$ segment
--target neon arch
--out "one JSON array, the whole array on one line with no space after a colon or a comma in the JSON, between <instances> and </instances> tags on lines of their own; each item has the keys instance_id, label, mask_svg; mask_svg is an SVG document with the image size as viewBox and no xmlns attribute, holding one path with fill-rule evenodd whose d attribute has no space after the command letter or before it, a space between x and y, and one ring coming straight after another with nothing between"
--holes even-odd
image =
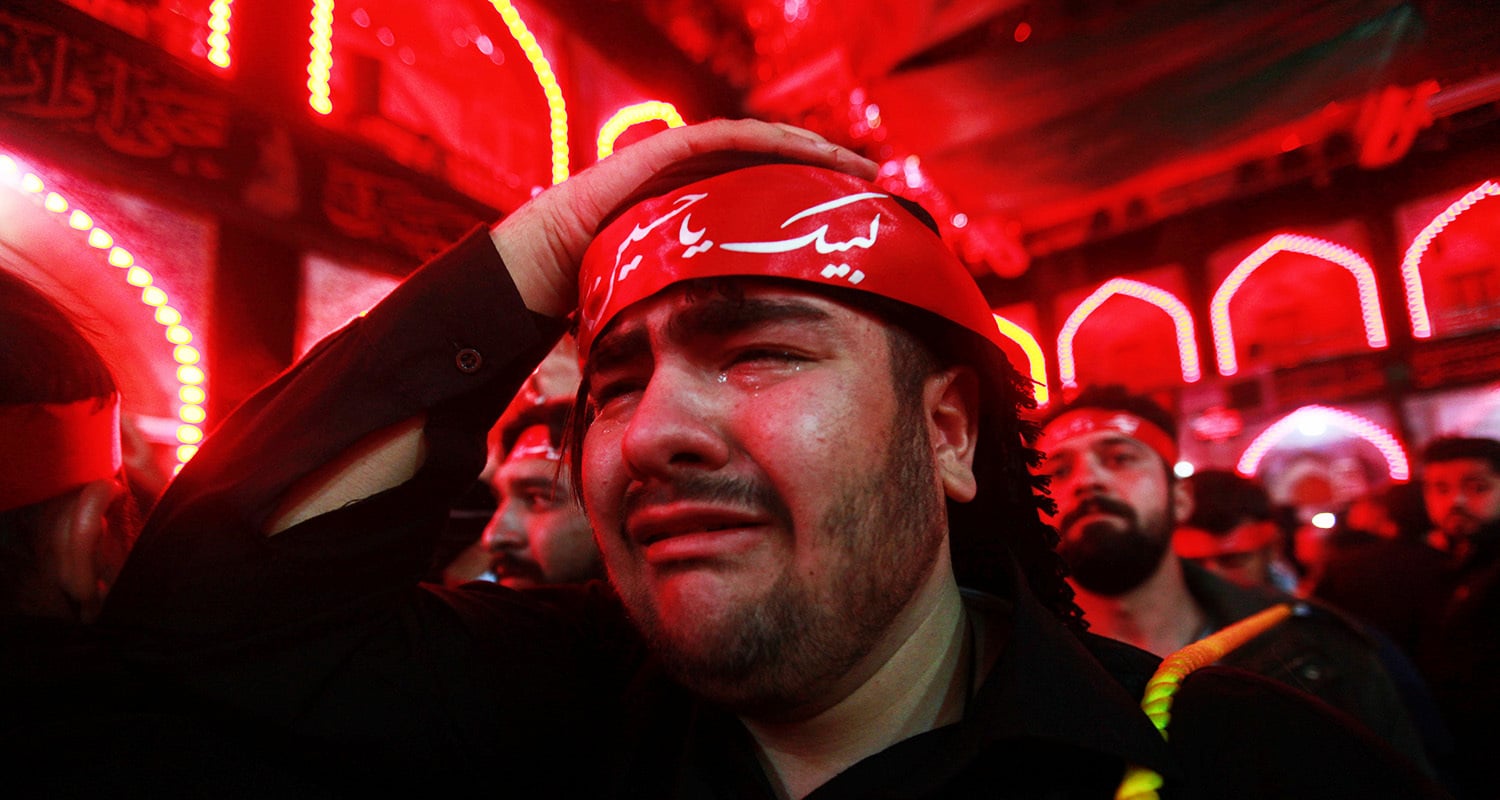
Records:
<instances>
[{"instance_id":1,"label":"neon arch","mask_svg":"<svg viewBox=\"0 0 1500 800\"><path fill-rule=\"evenodd\" d=\"M1018 344L1027 358L1029 375L1034 383L1033 388L1034 398L1038 407L1045 407L1050 400L1046 373L1045 356L1035 338L1022 327L999 315L992 315L1001 334Z\"/></svg>"},{"instance_id":2,"label":"neon arch","mask_svg":"<svg viewBox=\"0 0 1500 800\"><path fill-rule=\"evenodd\" d=\"M637 124L655 120L665 121L670 128L683 127L686 123L672 104L653 100L622 107L602 126L598 138L597 156L600 161L612 154L615 141L629 128Z\"/></svg>"},{"instance_id":3,"label":"neon arch","mask_svg":"<svg viewBox=\"0 0 1500 800\"><path fill-rule=\"evenodd\" d=\"M1192 317L1185 304L1169 291L1143 282L1122 278L1115 278L1106 282L1081 302L1068 317L1058 338L1059 370L1063 386L1067 388L1076 387L1076 364L1074 354L1074 339L1083 322L1107 300L1117 294L1135 298L1151 304L1166 312L1173 321L1182 377L1185 382L1192 383L1201 379L1201 368Z\"/></svg>"},{"instance_id":4,"label":"neon arch","mask_svg":"<svg viewBox=\"0 0 1500 800\"><path fill-rule=\"evenodd\" d=\"M548 106L552 183L560 183L569 177L568 124L566 106L559 83L549 61L518 12L508 0L491 0L491 4L499 14L509 33L523 52L537 77ZM312 47L307 70L308 74L309 104L318 113L328 115L332 110L329 80L333 64L332 55L333 0L313 0L310 43Z\"/></svg>"},{"instance_id":5,"label":"neon arch","mask_svg":"<svg viewBox=\"0 0 1500 800\"><path fill-rule=\"evenodd\" d=\"M1341 428L1373 444L1386 461L1390 477L1395 481L1404 482L1410 479L1410 464L1404 449L1392 434L1380 425L1364 417L1344 410L1314 404L1300 407L1274 423L1253 440L1243 453L1236 468L1240 474L1249 477L1254 475L1267 452L1293 431L1304 424L1329 425Z\"/></svg>"},{"instance_id":6,"label":"neon arch","mask_svg":"<svg viewBox=\"0 0 1500 800\"><path fill-rule=\"evenodd\" d=\"M177 365L175 372L179 385L177 414L180 422L176 434L179 444L175 452L178 469L195 455L204 434L201 425L206 417L204 406L206 401L205 374L200 366L201 354L192 344L194 334L184 325L181 313L169 304L167 294L156 282L149 269L137 263L130 252L117 244L109 233L96 225L90 215L56 191L49 191L43 179L8 154L0 153L0 179L25 193L39 197L43 208L61 217L70 228L85 236L86 244L105 253L105 262L123 271L124 281L141 290L141 303L151 309L155 322L163 327L166 340L172 345L172 356Z\"/></svg>"},{"instance_id":7,"label":"neon arch","mask_svg":"<svg viewBox=\"0 0 1500 800\"><path fill-rule=\"evenodd\" d=\"M508 0L491 0L491 4L500 15L511 35L521 48L536 75L545 95L549 111L552 175L553 185L560 183L569 177L568 123L566 108L560 86L548 60L535 39L516 10Z\"/></svg>"},{"instance_id":8,"label":"neon arch","mask_svg":"<svg viewBox=\"0 0 1500 800\"><path fill-rule=\"evenodd\" d=\"M1348 248L1325 240L1303 235L1277 234L1250 254L1235 267L1216 291L1211 302L1210 319L1220 374L1227 377L1237 373L1238 368L1233 331L1229 318L1228 307L1233 296L1251 274L1278 252L1294 252L1326 260L1348 270L1356 281L1367 342L1372 349L1380 349L1388 345L1372 268L1364 258Z\"/></svg>"},{"instance_id":9,"label":"neon arch","mask_svg":"<svg viewBox=\"0 0 1500 800\"><path fill-rule=\"evenodd\" d=\"M205 58L220 69L227 69L231 63L229 34L233 0L213 0L210 5L209 34L207 38L208 52Z\"/></svg>"},{"instance_id":10,"label":"neon arch","mask_svg":"<svg viewBox=\"0 0 1500 800\"><path fill-rule=\"evenodd\" d=\"M1419 265L1434 238L1458 217L1482 200L1488 197L1500 196L1500 185L1493 181L1486 181L1466 194L1438 215L1415 237L1406 252L1402 264L1402 272L1409 315L1414 338L1431 338L1432 330L1425 298L1425 292Z\"/></svg>"},{"instance_id":11,"label":"neon arch","mask_svg":"<svg viewBox=\"0 0 1500 800\"><path fill-rule=\"evenodd\" d=\"M313 0L310 27L311 35L308 41L311 46L307 71L309 78L306 84L309 90L309 106L319 114L326 115L332 112L330 78L333 64L332 57L333 0Z\"/></svg>"}]
</instances>

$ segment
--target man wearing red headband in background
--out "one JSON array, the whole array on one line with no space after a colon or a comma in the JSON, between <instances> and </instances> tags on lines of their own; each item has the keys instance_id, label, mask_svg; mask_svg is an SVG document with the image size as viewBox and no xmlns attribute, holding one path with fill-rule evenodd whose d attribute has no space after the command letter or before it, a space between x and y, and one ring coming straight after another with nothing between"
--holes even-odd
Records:
<instances>
[{"instance_id":1,"label":"man wearing red headband in background","mask_svg":"<svg viewBox=\"0 0 1500 800\"><path fill-rule=\"evenodd\" d=\"M1195 472L1186 482L1193 500L1190 513L1173 535L1173 549L1179 555L1239 585L1271 587L1288 592L1296 591L1296 572L1282 558L1282 536L1268 492L1259 482L1226 470L1205 469Z\"/></svg>"},{"instance_id":2,"label":"man wearing red headband in background","mask_svg":"<svg viewBox=\"0 0 1500 800\"><path fill-rule=\"evenodd\" d=\"M565 336L525 383L490 434L489 462L480 477L492 490L498 504L475 543L444 569L443 582L451 587L472 579L492 580L513 588L579 583L605 576L587 519L575 501L571 470L562 463L562 450L568 416L580 382L577 349L571 337Z\"/></svg>"},{"instance_id":3,"label":"man wearing red headband in background","mask_svg":"<svg viewBox=\"0 0 1500 800\"><path fill-rule=\"evenodd\" d=\"M1113 386L1089 387L1045 424L1037 446L1047 455L1039 471L1047 476L1057 511L1051 519L1061 535L1059 551L1068 563L1079 603L1094 631L1163 656L1277 603L1296 602L1293 616L1228 654L1221 663L1252 671L1309 693L1355 717L1406 755L1425 766L1426 755L1393 681L1379 660L1376 644L1353 623L1326 608L1303 602L1273 588L1240 586L1172 552L1175 527L1194 513L1194 499L1189 486L1173 474L1177 458L1176 425L1171 415L1154 401ZM1185 543L1203 551L1201 542L1189 530Z\"/></svg>"},{"instance_id":4,"label":"man wearing red headband in background","mask_svg":"<svg viewBox=\"0 0 1500 800\"><path fill-rule=\"evenodd\" d=\"M118 794L122 785L150 786L163 796L219 796L226 782L246 777L272 793L282 787L242 746L203 726L154 679L119 657L107 632L93 624L137 533L140 520L122 468L119 390L107 364L66 313L37 288L0 267L0 698L0 758L7 795L19 797L75 797ZM165 750L181 759L166 768L157 757Z\"/></svg>"},{"instance_id":5,"label":"man wearing red headband in background","mask_svg":"<svg viewBox=\"0 0 1500 800\"><path fill-rule=\"evenodd\" d=\"M799 132L748 122L720 122L663 133L612 156L425 266L389 298L227 419L162 500L106 611L143 649L231 715L254 719L331 773L400 786L413 779L524 796L739 797L1108 797L1130 764L1159 772L1177 796L1314 796L1329 792L1428 791L1420 776L1338 718L1255 676L1212 669L1182 686L1168 746L1137 706L1154 658L1082 631L1037 504L1016 406L1023 398L979 289L916 209L868 183L874 166ZM583 375L571 461L611 582L587 590L419 589L410 577L444 493L479 471L484 433L576 307ZM1224 722L1248 707L1277 710L1276 731ZM1322 747L1318 769L1300 769L1296 746Z\"/></svg>"}]
</instances>

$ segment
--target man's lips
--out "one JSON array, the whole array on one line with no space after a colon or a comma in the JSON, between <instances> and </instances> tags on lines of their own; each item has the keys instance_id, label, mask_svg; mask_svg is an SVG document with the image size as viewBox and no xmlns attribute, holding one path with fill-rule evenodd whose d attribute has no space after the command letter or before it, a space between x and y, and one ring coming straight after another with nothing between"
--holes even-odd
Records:
<instances>
[{"instance_id":1,"label":"man's lips","mask_svg":"<svg viewBox=\"0 0 1500 800\"><path fill-rule=\"evenodd\" d=\"M648 563L706 559L741 553L755 546L768 522L764 516L736 509L683 505L647 507L636 511L626 519L626 535L644 550Z\"/></svg>"},{"instance_id":2,"label":"man's lips","mask_svg":"<svg viewBox=\"0 0 1500 800\"><path fill-rule=\"evenodd\" d=\"M544 577L539 566L533 562L511 556L502 555L492 560L490 570L498 582L541 583Z\"/></svg>"},{"instance_id":3,"label":"man's lips","mask_svg":"<svg viewBox=\"0 0 1500 800\"><path fill-rule=\"evenodd\" d=\"M1134 518L1133 509L1122 502L1109 498L1093 497L1085 500L1076 507L1062 516L1059 522L1058 529L1063 532L1071 531L1080 523L1094 517L1111 517L1128 521Z\"/></svg>"}]
</instances>

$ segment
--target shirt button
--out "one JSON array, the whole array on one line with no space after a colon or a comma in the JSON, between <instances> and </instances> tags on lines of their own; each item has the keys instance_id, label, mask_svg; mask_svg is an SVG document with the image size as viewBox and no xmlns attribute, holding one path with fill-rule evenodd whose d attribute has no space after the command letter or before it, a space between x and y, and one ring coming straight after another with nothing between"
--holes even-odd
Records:
<instances>
[{"instance_id":1,"label":"shirt button","mask_svg":"<svg viewBox=\"0 0 1500 800\"><path fill-rule=\"evenodd\" d=\"M455 359L456 366L461 372L468 373L472 373L478 371L482 364L483 360L482 355L476 350L472 348L464 348L457 352Z\"/></svg>"}]
</instances>

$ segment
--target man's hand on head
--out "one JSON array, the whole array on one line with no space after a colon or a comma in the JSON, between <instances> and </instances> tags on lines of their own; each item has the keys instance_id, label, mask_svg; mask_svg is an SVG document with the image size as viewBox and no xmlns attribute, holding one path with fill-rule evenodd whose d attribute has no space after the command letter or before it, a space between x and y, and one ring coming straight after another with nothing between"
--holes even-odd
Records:
<instances>
[{"instance_id":1,"label":"man's hand on head","mask_svg":"<svg viewBox=\"0 0 1500 800\"><path fill-rule=\"evenodd\" d=\"M683 159L711 152L738 151L765 153L842 171L868 180L876 177L877 164L847 149L831 143L816 134L788 125L750 120L719 120L668 130L623 149L544 192L494 226L490 235L528 308L542 314L562 318L577 305L577 273L585 252L605 215L657 172Z\"/></svg>"}]
</instances>

